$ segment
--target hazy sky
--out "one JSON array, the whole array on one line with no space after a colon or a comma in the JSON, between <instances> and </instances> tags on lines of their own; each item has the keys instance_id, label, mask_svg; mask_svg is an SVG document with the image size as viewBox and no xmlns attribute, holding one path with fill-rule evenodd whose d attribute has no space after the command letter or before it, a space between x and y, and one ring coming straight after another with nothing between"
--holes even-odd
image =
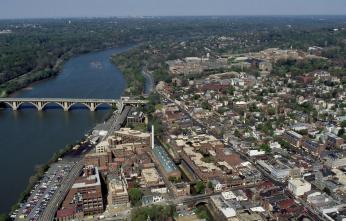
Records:
<instances>
[{"instance_id":1,"label":"hazy sky","mask_svg":"<svg viewBox=\"0 0 346 221\"><path fill-rule=\"evenodd\" d=\"M332 14L346 14L346 0L0 0L0 18L30 18L53 17L84 17L125 16L162 15L291 15Z\"/></svg>"}]
</instances>

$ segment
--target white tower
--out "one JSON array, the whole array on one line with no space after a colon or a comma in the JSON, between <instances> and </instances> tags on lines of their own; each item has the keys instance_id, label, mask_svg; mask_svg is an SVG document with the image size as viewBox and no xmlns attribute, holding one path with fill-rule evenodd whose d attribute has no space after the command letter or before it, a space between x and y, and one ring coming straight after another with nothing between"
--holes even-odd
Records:
<instances>
[{"instance_id":1,"label":"white tower","mask_svg":"<svg viewBox=\"0 0 346 221\"><path fill-rule=\"evenodd\" d=\"M152 149L154 149L154 125L152 125L152 135L151 133L152 137L151 143L152 145Z\"/></svg>"}]
</instances>

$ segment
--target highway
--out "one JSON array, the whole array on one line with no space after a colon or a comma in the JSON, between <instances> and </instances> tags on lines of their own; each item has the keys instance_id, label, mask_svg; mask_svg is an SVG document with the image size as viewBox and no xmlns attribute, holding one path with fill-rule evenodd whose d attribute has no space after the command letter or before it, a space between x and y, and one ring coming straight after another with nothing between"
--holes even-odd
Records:
<instances>
[{"instance_id":1,"label":"highway","mask_svg":"<svg viewBox=\"0 0 346 221\"><path fill-rule=\"evenodd\" d=\"M115 131L119 130L125 121L131 109L131 106L125 106L122 112L121 113L116 119L111 126L111 128L109 130L108 134L110 134L114 132Z\"/></svg>"},{"instance_id":2,"label":"highway","mask_svg":"<svg viewBox=\"0 0 346 221\"><path fill-rule=\"evenodd\" d=\"M57 210L72 186L75 180L80 174L82 170L83 166L83 161L81 158L74 166L71 170L67 177L64 178L60 187L53 196L51 200L48 204L42 215L40 216L38 220L41 221L53 221Z\"/></svg>"},{"instance_id":3,"label":"highway","mask_svg":"<svg viewBox=\"0 0 346 221\"><path fill-rule=\"evenodd\" d=\"M62 182L62 184L60 187L53 196L43 213L39 218L38 220L41 221L45 221L54 220L55 215L57 210L58 210L60 205L63 201L68 192L76 179L80 174L84 165L83 162L83 153L79 158L78 162L76 164ZM116 115L116 119L111 117L110 120L111 120L110 125L109 131L111 132L119 129L126 119L127 116L132 107L130 106L125 106L121 114L120 115Z\"/></svg>"}]
</instances>

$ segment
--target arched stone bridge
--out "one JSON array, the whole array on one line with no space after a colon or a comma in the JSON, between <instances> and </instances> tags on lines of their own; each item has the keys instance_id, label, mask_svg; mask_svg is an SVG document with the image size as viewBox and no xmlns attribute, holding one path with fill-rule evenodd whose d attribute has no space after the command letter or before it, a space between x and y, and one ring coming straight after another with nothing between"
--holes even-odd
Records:
<instances>
[{"instance_id":1,"label":"arched stone bridge","mask_svg":"<svg viewBox=\"0 0 346 221\"><path fill-rule=\"evenodd\" d=\"M128 105L139 106L148 102L145 100L141 100L131 99L127 97L122 97L119 99L96 99L62 98L0 98L0 104L2 103L6 104L12 108L12 110L17 110L24 104L30 104L34 106L38 111L42 111L49 104L56 104L61 107L65 111L69 111L72 106L79 104L86 106L90 111L95 111L100 105L105 104L112 106L116 106L119 111L122 111L124 105Z\"/></svg>"}]
</instances>

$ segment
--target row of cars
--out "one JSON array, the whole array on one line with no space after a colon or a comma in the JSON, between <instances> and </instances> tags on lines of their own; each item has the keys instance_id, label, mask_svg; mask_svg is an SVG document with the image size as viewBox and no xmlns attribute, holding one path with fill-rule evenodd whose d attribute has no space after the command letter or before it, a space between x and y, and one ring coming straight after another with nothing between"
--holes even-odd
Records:
<instances>
[{"instance_id":1,"label":"row of cars","mask_svg":"<svg viewBox=\"0 0 346 221\"><path fill-rule=\"evenodd\" d=\"M69 162L58 162L60 163L53 164L45 174L43 178L36 184L30 193L29 197L25 203L21 203L20 209L14 212L10 217L17 220L27 220L34 221L38 219L44 210L47 206L52 197L58 190L64 178L70 171L74 164L75 163Z\"/></svg>"}]
</instances>

